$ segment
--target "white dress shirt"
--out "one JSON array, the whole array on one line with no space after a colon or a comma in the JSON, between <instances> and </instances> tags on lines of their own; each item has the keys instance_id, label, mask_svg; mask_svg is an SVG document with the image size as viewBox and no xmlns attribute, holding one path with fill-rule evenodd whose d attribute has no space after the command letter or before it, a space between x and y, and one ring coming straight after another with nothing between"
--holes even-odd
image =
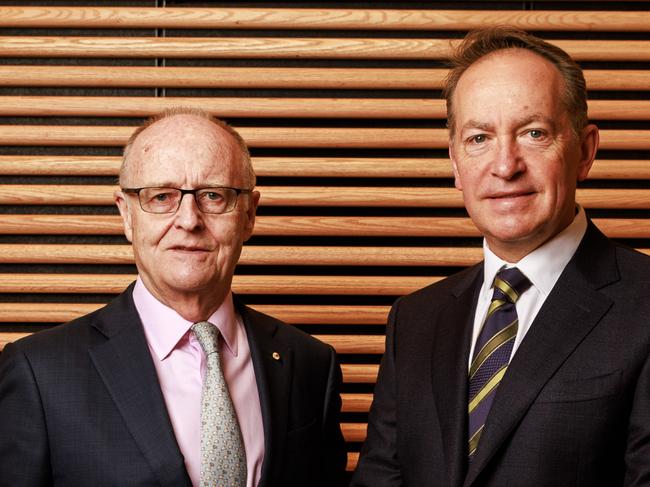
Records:
<instances>
[{"instance_id":1,"label":"white dress shirt","mask_svg":"<svg viewBox=\"0 0 650 487\"><path fill-rule=\"evenodd\" d=\"M518 328L511 356L515 354L536 316L564 269L575 253L587 229L587 221L584 209L578 206L578 212L571 224L553 238L527 255L518 262L514 263L506 262L495 255L489 248L485 239L483 243L484 259L484 281L479 294L474 321L469 363L471 365L475 344L485 319L493 294L493 283L496 275L503 266L510 267L516 266L530 281L533 285L516 301L516 307L518 318Z\"/></svg>"}]
</instances>

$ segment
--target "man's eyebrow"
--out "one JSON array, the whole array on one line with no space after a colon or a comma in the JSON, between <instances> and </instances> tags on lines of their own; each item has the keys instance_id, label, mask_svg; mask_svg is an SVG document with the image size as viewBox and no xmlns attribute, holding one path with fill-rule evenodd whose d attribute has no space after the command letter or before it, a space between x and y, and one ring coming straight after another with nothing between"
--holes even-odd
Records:
<instances>
[{"instance_id":1,"label":"man's eyebrow","mask_svg":"<svg viewBox=\"0 0 650 487\"><path fill-rule=\"evenodd\" d=\"M517 127L521 127L535 122L539 123L540 122L547 124L553 129L557 126L553 119L546 116L541 113L533 113L515 121L514 125ZM471 129L475 129L487 131L491 131L494 130L494 124L471 119L461 126L461 130Z\"/></svg>"},{"instance_id":2,"label":"man's eyebrow","mask_svg":"<svg viewBox=\"0 0 650 487\"><path fill-rule=\"evenodd\" d=\"M493 128L493 125L489 123L479 121L470 119L461 127L461 130L470 129L477 129L489 131Z\"/></svg>"},{"instance_id":3,"label":"man's eyebrow","mask_svg":"<svg viewBox=\"0 0 650 487\"><path fill-rule=\"evenodd\" d=\"M553 119L546 116L541 113L534 113L519 120L518 120L516 126L520 127L531 124L531 123L540 122L547 124L553 129L555 129L556 125L555 121Z\"/></svg>"}]
</instances>

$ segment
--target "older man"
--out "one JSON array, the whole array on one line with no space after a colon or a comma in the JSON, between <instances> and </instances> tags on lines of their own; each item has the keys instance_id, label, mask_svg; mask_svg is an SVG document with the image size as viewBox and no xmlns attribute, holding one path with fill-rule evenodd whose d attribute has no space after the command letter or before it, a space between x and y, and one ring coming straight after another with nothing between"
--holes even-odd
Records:
<instances>
[{"instance_id":1,"label":"older man","mask_svg":"<svg viewBox=\"0 0 650 487\"><path fill-rule=\"evenodd\" d=\"M608 240L589 220L575 201L576 183L586 178L598 145L598 128L588 123L585 84L581 70L564 51L524 32L507 29L491 29L469 34L456 55L446 90L450 136L450 154L457 188L462 191L468 213L484 237L484 262L397 301L390 313L387 342L370 415L368 437L352 484L356 486L605 486L650 484L650 258Z\"/></svg>"},{"instance_id":2,"label":"older man","mask_svg":"<svg viewBox=\"0 0 650 487\"><path fill-rule=\"evenodd\" d=\"M126 237L132 242L138 274L137 281L108 306L75 321L6 346L0 362L0 485L120 485L274 486L337 485L344 475L346 457L338 420L340 371L332 348L297 330L241 304L230 290L233 275L243 244L252 234L259 197L247 149L241 137L230 127L200 111L179 109L157 116L135 131L127 145L115 199L123 219Z\"/></svg>"}]
</instances>

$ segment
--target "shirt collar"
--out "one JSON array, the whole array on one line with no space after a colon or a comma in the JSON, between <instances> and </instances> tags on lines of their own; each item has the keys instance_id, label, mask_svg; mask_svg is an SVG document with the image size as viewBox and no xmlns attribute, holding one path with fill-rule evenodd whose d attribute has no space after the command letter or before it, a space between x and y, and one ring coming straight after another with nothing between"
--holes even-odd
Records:
<instances>
[{"instance_id":1,"label":"shirt collar","mask_svg":"<svg viewBox=\"0 0 650 487\"><path fill-rule=\"evenodd\" d=\"M566 266L576 251L587 229L587 219L583 208L577 204L578 211L571 224L554 237L515 263L506 262L495 255L489 248L485 238L483 242L484 260L484 275L483 292L489 292L497 272L504 266L509 267L516 265L542 295L548 296Z\"/></svg>"},{"instance_id":2,"label":"shirt collar","mask_svg":"<svg viewBox=\"0 0 650 487\"><path fill-rule=\"evenodd\" d=\"M193 322L186 320L174 310L161 302L147 289L139 276L133 289L133 299L142 323L147 341L149 345L159 360L164 360L182 340L187 340L188 334ZM226 346L235 357L238 351L237 333L238 321L231 292L229 292L222 304L207 320L218 327Z\"/></svg>"}]
</instances>

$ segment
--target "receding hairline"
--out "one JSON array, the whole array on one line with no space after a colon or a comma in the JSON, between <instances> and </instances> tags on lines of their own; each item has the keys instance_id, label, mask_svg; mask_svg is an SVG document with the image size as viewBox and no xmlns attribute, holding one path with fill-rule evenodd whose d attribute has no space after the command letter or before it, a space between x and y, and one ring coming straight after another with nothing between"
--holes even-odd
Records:
<instances>
[{"instance_id":1,"label":"receding hairline","mask_svg":"<svg viewBox=\"0 0 650 487\"><path fill-rule=\"evenodd\" d=\"M123 151L122 161L119 173L119 182L120 186L124 186L126 175L128 174L133 163L130 157L130 153L135 143L143 132L159 122L179 116L187 116L194 117L205 120L216 126L215 131L224 132L233 140L239 149L239 153L241 157L241 174L244 179L244 183L250 188L254 187L256 183L256 176L252 164L248 148L244 140L241 136L235 129L225 122L200 109L192 107L173 107L157 114L149 118L140 126L136 128L127 141Z\"/></svg>"},{"instance_id":2,"label":"receding hairline","mask_svg":"<svg viewBox=\"0 0 650 487\"><path fill-rule=\"evenodd\" d=\"M470 31L460 44L454 49L450 57L450 70L445 80L442 95L446 99L447 111L447 125L453 134L455 124L453 106L454 95L459 81L472 66L495 54L501 53L514 49L522 49L530 52L545 60L555 67L562 81L563 89L560 94L561 100L572 119L572 128L577 135L588 123L586 85L581 67L562 49L540 38L520 29L504 26L493 26Z\"/></svg>"}]
</instances>

